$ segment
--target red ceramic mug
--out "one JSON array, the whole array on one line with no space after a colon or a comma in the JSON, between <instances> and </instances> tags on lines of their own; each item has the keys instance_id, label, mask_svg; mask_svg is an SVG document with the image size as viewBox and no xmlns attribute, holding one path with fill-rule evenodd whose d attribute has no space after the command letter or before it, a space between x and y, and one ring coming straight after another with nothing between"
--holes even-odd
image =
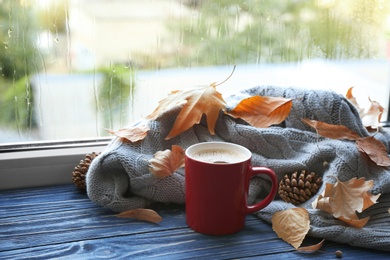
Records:
<instances>
[{"instance_id":1,"label":"red ceramic mug","mask_svg":"<svg viewBox=\"0 0 390 260\"><path fill-rule=\"evenodd\" d=\"M276 194L278 185L277 179L273 170L265 167L251 167L251 161L252 153L246 148L236 144L224 142L206 142L193 145L186 149L185 156L185 180L186 202L186 222L189 227L198 232L211 235L222 235L234 233L239 231L244 227L246 215L257 211L267 206L274 198ZM250 179L254 176L259 174L264 174L269 176L272 182L272 187L270 192L265 199L254 205L247 205L247 199Z\"/></svg>"}]
</instances>

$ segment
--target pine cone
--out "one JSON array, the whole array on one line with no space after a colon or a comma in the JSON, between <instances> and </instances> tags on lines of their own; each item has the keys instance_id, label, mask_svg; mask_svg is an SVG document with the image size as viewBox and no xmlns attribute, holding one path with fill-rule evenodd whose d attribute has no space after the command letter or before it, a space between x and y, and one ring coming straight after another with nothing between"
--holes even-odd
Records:
<instances>
[{"instance_id":1,"label":"pine cone","mask_svg":"<svg viewBox=\"0 0 390 260\"><path fill-rule=\"evenodd\" d=\"M72 179L77 188L83 191L87 190L86 189L86 185L85 181L88 170L91 163L100 153L97 153L93 152L91 153L86 155L85 159L80 161L80 162L75 168L72 174Z\"/></svg>"},{"instance_id":2,"label":"pine cone","mask_svg":"<svg viewBox=\"0 0 390 260\"><path fill-rule=\"evenodd\" d=\"M310 199L318 190L322 184L322 178L313 172L309 173L308 171L302 170L300 173L296 172L292 173L291 176L287 175L280 181L278 193L283 200L294 205L298 205Z\"/></svg>"}]
</instances>

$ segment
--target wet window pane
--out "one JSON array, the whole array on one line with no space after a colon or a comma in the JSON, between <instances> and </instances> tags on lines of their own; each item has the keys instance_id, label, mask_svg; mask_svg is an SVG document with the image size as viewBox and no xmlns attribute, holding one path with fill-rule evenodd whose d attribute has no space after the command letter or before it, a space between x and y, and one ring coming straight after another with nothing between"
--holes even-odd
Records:
<instances>
[{"instance_id":1,"label":"wet window pane","mask_svg":"<svg viewBox=\"0 0 390 260\"><path fill-rule=\"evenodd\" d=\"M236 64L236 69L232 77L217 89L225 95L257 85L291 86L315 89L331 89L344 95L349 87L354 86L358 93L367 94L387 109L389 101L390 67L390 2L382 0L320 0L312 1L290 0L275 1L271 0L152 0L148 1L120 0L0 0L0 144L53 140L74 140L108 136L106 129L118 129L138 120L152 111L160 100L173 90L190 88L224 80Z\"/></svg>"}]
</instances>

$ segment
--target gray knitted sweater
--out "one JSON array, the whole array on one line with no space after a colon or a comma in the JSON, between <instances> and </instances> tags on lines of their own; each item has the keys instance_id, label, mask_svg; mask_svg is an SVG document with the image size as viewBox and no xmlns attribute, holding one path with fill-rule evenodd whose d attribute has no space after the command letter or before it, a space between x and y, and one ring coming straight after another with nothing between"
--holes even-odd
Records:
<instances>
[{"instance_id":1,"label":"gray knitted sweater","mask_svg":"<svg viewBox=\"0 0 390 260\"><path fill-rule=\"evenodd\" d=\"M216 135L210 135L205 120L173 139L164 140L172 127L180 108L174 108L167 111L155 120L148 122L150 130L144 140L134 143L124 143L116 138L103 153L94 160L90 167L87 177L87 193L91 200L116 212L147 206L154 202L178 203L183 204L185 200L184 177L184 169L180 169L171 176L161 179L149 172L148 160L152 158L154 153L161 150L170 149L173 144L186 148L195 143L210 141L223 141L235 143L245 146L253 153L252 162L253 166L265 166L273 169L280 181L285 174L304 169L322 175L324 182L334 183L336 175L340 181L347 181L354 177L364 177L368 180L373 180L375 185L370 192L374 194L381 193L378 203L372 206L358 216L363 217L370 216L370 220L364 228L358 229L346 225L325 212L310 208L314 197L300 206L308 209L310 213L311 227L309 235L356 246L386 250L390 249L390 169L377 166L370 162L359 153L353 142L319 137L314 130L302 123L302 117L346 126L362 136L368 136L367 132L363 126L356 110L345 98L331 91L313 91L294 88L284 88L265 86L260 86L240 92L227 98L228 108L232 109L244 98L255 95L293 98L293 106L288 118L280 125L262 129L253 127L238 119L234 119L221 112L215 128ZM270 182L260 176L252 179L249 194L250 203L260 200L267 194L270 187ZM263 220L271 223L272 213L294 207L276 197L270 205L254 214ZM390 150L390 134L382 131L374 136L384 143L388 151ZM322 165L324 161L328 162L327 166Z\"/></svg>"}]
</instances>

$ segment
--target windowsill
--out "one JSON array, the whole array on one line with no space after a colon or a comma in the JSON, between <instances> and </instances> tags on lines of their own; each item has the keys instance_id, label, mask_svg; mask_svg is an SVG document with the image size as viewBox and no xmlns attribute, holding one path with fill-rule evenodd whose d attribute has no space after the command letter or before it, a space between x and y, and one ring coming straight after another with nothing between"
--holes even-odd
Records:
<instances>
[{"instance_id":1,"label":"windowsill","mask_svg":"<svg viewBox=\"0 0 390 260\"><path fill-rule=\"evenodd\" d=\"M0 190L45 186L58 185L72 183L72 172L74 168L78 164L80 160L84 159L87 153L103 151L107 145L109 141L103 140L95 142L79 144L59 145L50 147L48 146L36 148L28 148L17 150L11 150L7 152L3 151L0 154Z\"/></svg>"}]
</instances>

